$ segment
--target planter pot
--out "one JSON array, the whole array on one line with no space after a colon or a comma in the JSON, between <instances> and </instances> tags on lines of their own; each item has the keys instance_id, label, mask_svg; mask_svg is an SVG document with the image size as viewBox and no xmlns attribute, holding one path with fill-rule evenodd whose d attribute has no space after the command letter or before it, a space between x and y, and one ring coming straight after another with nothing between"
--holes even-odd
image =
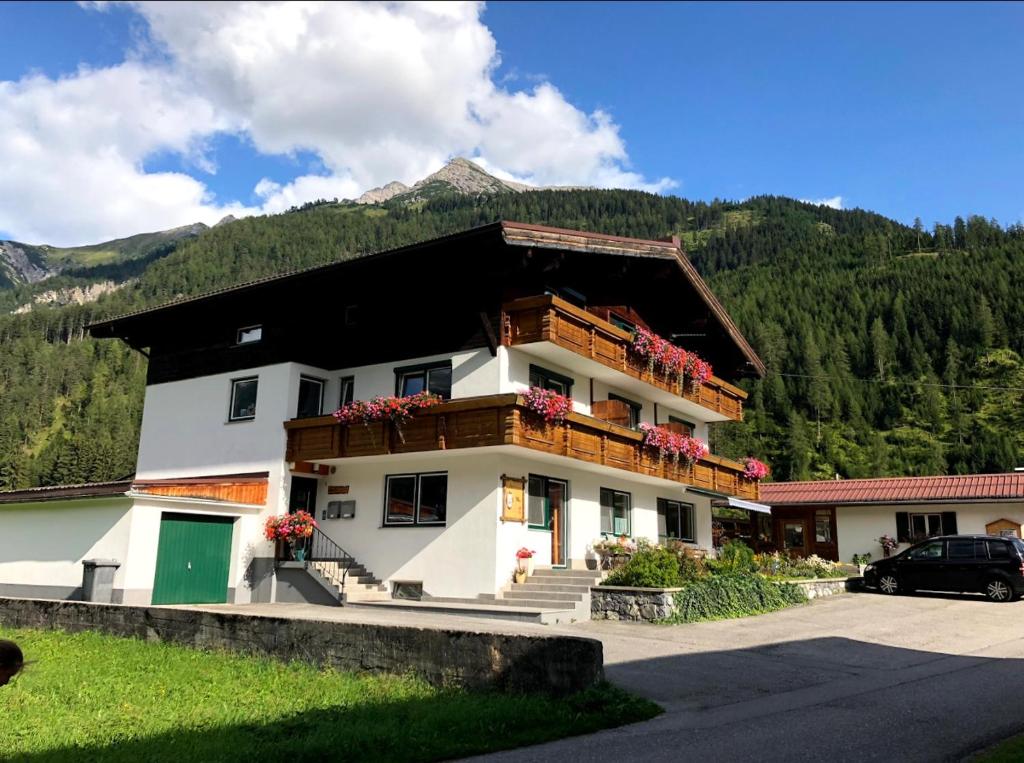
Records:
<instances>
[{"instance_id":1,"label":"planter pot","mask_svg":"<svg viewBox=\"0 0 1024 763\"><path fill-rule=\"evenodd\" d=\"M859 569L859 573L861 577L863 577L865 573L866 568L867 564L860 564L858 565Z\"/></svg>"},{"instance_id":2,"label":"planter pot","mask_svg":"<svg viewBox=\"0 0 1024 763\"><path fill-rule=\"evenodd\" d=\"M514 582L517 584L522 584L526 582L527 574L524 570L518 569L514 573Z\"/></svg>"},{"instance_id":3,"label":"planter pot","mask_svg":"<svg viewBox=\"0 0 1024 763\"><path fill-rule=\"evenodd\" d=\"M293 557L295 561L300 562L304 562L306 559L306 548L303 546L293 546Z\"/></svg>"},{"instance_id":4,"label":"planter pot","mask_svg":"<svg viewBox=\"0 0 1024 763\"><path fill-rule=\"evenodd\" d=\"M517 570L524 573L528 576L532 576L534 573L535 562L533 557L521 558L517 559Z\"/></svg>"}]
</instances>

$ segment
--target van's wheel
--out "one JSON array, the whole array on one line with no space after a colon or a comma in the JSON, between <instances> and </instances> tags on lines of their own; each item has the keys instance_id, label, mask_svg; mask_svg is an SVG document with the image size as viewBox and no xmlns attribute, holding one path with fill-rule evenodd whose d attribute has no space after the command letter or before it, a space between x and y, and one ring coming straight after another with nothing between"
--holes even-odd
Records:
<instances>
[{"instance_id":1,"label":"van's wheel","mask_svg":"<svg viewBox=\"0 0 1024 763\"><path fill-rule=\"evenodd\" d=\"M999 577L994 577L989 579L985 585L984 592L988 599L994 602L1009 602L1014 598L1014 594L1009 584Z\"/></svg>"},{"instance_id":2,"label":"van's wheel","mask_svg":"<svg viewBox=\"0 0 1024 763\"><path fill-rule=\"evenodd\" d=\"M878 581L878 586L880 591L888 595L895 595L901 591L898 580L894 574L883 574Z\"/></svg>"}]
</instances>

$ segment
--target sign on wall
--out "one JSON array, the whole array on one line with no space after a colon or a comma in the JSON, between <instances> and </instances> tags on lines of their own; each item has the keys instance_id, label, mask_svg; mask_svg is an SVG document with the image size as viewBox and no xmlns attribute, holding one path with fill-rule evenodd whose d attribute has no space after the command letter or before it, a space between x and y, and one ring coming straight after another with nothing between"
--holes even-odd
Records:
<instances>
[{"instance_id":1,"label":"sign on wall","mask_svg":"<svg viewBox=\"0 0 1024 763\"><path fill-rule=\"evenodd\" d=\"M1022 537L1022 524L1004 518L986 524L986 534L1008 537Z\"/></svg>"},{"instance_id":2,"label":"sign on wall","mask_svg":"<svg viewBox=\"0 0 1024 763\"><path fill-rule=\"evenodd\" d=\"M523 523L526 521L525 510L525 478L502 475L502 503L501 520Z\"/></svg>"}]
</instances>

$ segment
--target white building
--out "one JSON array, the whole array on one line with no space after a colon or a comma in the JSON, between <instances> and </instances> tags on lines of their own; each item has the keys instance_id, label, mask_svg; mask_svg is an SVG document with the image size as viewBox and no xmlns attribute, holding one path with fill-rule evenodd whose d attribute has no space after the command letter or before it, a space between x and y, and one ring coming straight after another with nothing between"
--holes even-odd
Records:
<instances>
[{"instance_id":1,"label":"white building","mask_svg":"<svg viewBox=\"0 0 1024 763\"><path fill-rule=\"evenodd\" d=\"M775 539L779 548L800 556L813 554L850 563L854 554L871 554L875 560L884 556L879 540L885 534L897 540L899 549L929 537L960 534L1020 535L1024 519L1024 473L987 474L766 483L761 489L764 500L771 505Z\"/></svg>"},{"instance_id":2,"label":"white building","mask_svg":"<svg viewBox=\"0 0 1024 763\"><path fill-rule=\"evenodd\" d=\"M519 547L534 549L539 567L574 571L595 567L594 542L619 535L711 547L711 499L757 500L759 485L743 477L743 465L711 454L682 468L642 444L641 423L657 425L706 440L709 422L741 419L744 393L727 380L763 373L762 364L674 241L643 241L505 222L405 248L253 283L105 321L90 328L94 336L122 339L150 356L136 477L109 492L84 486L71 495L24 490L0 498L0 593L74 597L83 559L116 558L115 601L150 603L381 599L396 595L441 599L503 598L509 589ZM717 375L694 387L651 369L629 349L638 326L670 339L711 362ZM437 393L445 402L419 412L401 428L385 422L344 426L328 415L345 402L425 391ZM263 538L265 519L297 508L314 512L320 526L303 562ZM565 421L549 423L526 408L523 396L533 386L570 395L573 411ZM54 539L55 519L76 528L67 542Z\"/></svg>"}]
</instances>

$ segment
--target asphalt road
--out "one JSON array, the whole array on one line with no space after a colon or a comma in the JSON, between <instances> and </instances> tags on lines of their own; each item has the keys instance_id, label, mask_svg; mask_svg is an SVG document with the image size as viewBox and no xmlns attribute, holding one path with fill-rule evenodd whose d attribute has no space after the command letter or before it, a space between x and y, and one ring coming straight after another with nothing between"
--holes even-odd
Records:
<instances>
[{"instance_id":1,"label":"asphalt road","mask_svg":"<svg viewBox=\"0 0 1024 763\"><path fill-rule=\"evenodd\" d=\"M486 757L497 761L759 761L955 761L1006 737L1024 731L1024 603L993 604L977 597L933 595L894 598L863 592L816 601L810 605L760 617L684 626L661 626L600 622L550 629L599 638L604 644L607 676L612 682L659 702L667 712L649 722Z\"/></svg>"}]
</instances>

